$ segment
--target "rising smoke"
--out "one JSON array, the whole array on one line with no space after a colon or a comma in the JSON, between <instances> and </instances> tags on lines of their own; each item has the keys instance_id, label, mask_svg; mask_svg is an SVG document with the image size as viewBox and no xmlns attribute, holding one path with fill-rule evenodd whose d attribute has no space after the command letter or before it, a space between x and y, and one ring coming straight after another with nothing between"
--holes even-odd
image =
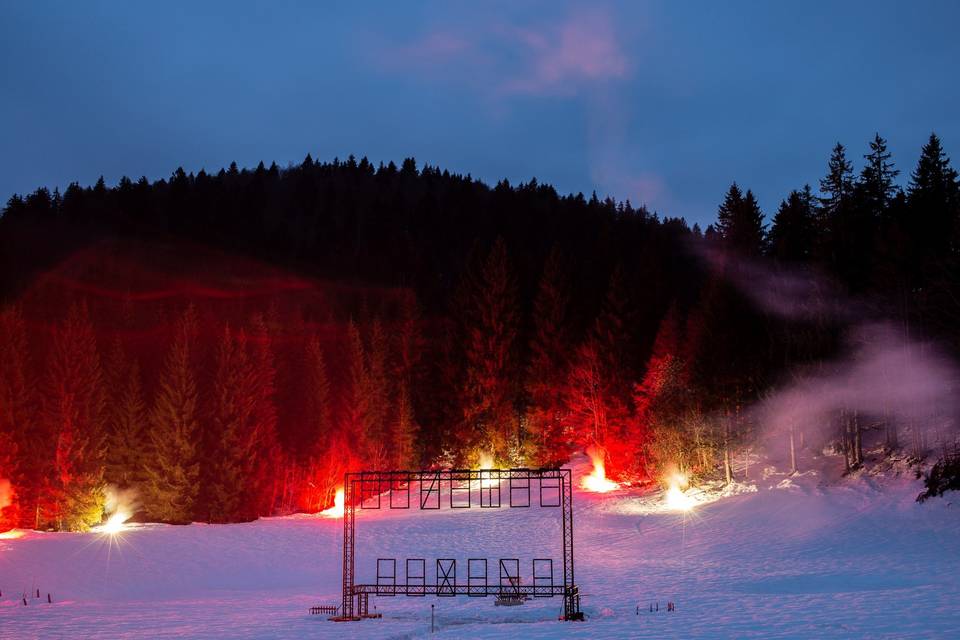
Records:
<instances>
[{"instance_id":1,"label":"rising smoke","mask_svg":"<svg viewBox=\"0 0 960 640\"><path fill-rule=\"evenodd\" d=\"M843 349L837 358L790 372L786 382L750 409L748 416L769 440L774 449L781 449L791 430L824 442L836 436L838 414L856 415L868 431L901 432L900 445L909 445L918 455L954 442L957 436L958 392L960 385L960 369L952 358L935 343L911 336L907 327L880 316L869 305L844 295L841 288L825 277L810 270L784 268L757 260L731 257L712 248L697 246L695 252L766 313L797 321L829 323L842 329Z\"/></svg>"}]
</instances>

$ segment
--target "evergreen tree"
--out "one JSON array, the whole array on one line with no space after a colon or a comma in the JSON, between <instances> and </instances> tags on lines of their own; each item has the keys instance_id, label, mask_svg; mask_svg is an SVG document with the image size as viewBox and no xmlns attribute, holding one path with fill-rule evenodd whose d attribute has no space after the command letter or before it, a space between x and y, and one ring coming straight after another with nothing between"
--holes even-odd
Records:
<instances>
[{"instance_id":1,"label":"evergreen tree","mask_svg":"<svg viewBox=\"0 0 960 640\"><path fill-rule=\"evenodd\" d=\"M54 331L47 373L47 395L45 399L45 412L49 432L54 438L54 474L49 480L49 498L53 511L40 519L53 523L60 530L84 531L102 519L104 500L103 471L105 447L106 396L102 371L93 327L85 304L75 304L70 309L65 320Z\"/></svg>"},{"instance_id":2,"label":"evergreen tree","mask_svg":"<svg viewBox=\"0 0 960 640\"><path fill-rule=\"evenodd\" d=\"M775 258L789 262L805 262L811 258L815 242L815 202L810 186L806 184L802 192L792 191L786 200L782 201L773 221L769 235L769 251Z\"/></svg>"},{"instance_id":3,"label":"evergreen tree","mask_svg":"<svg viewBox=\"0 0 960 640\"><path fill-rule=\"evenodd\" d=\"M195 346L196 322L194 309L190 306L178 321L172 343L162 366L157 393L148 417L150 427L149 438L150 461L147 466L142 492L145 511L151 520L173 523L189 523L194 515L200 478L199 455L199 396L194 375L193 362Z\"/></svg>"},{"instance_id":4,"label":"evergreen tree","mask_svg":"<svg viewBox=\"0 0 960 640\"><path fill-rule=\"evenodd\" d=\"M337 434L334 431L330 398L330 385L324 353L318 337L314 335L307 341L306 356L306 414L305 418L309 425L307 431L308 442L304 448L308 453L307 465L308 471L308 479L299 501L302 508L308 511L320 510L332 502L336 487L342 480L342 467L334 462L341 452L334 449Z\"/></svg>"},{"instance_id":5,"label":"evergreen tree","mask_svg":"<svg viewBox=\"0 0 960 640\"><path fill-rule=\"evenodd\" d=\"M368 414L366 390L369 386L366 362L366 352L359 329L351 319L347 331L347 388L345 393L346 403L341 431L349 451L357 455L364 455L367 451L367 426L366 421Z\"/></svg>"},{"instance_id":6,"label":"evergreen tree","mask_svg":"<svg viewBox=\"0 0 960 640\"><path fill-rule=\"evenodd\" d=\"M276 369L271 336L263 316L258 314L253 318L251 336L252 352L249 356L253 374L254 398L251 451L248 493L252 500L255 515L262 516L272 515L276 506L279 489L277 470L280 466L280 450L277 431L276 386Z\"/></svg>"},{"instance_id":7,"label":"evergreen tree","mask_svg":"<svg viewBox=\"0 0 960 640\"><path fill-rule=\"evenodd\" d=\"M145 426L147 411L143 396L139 367L135 360L129 362L120 341L117 337L106 361L105 376L108 382L107 429L107 448L104 478L107 483L123 488L139 487L145 478Z\"/></svg>"},{"instance_id":8,"label":"evergreen tree","mask_svg":"<svg viewBox=\"0 0 960 640\"><path fill-rule=\"evenodd\" d=\"M530 355L525 388L528 400L527 423L533 442L534 461L542 466L565 461L569 452L570 427L564 401L563 391L569 365L568 351L572 340L567 314L568 300L568 278L559 247L554 246L547 257L533 304L533 322L534 330L530 345Z\"/></svg>"},{"instance_id":9,"label":"evergreen tree","mask_svg":"<svg viewBox=\"0 0 960 640\"><path fill-rule=\"evenodd\" d=\"M204 485L206 493L204 502L210 522L230 522L255 519L258 501L248 494L256 491L251 477L256 439L255 416L257 401L256 373L247 354L246 335L242 332L235 334L225 325L216 358L216 369L213 385L213 404L210 424L208 478Z\"/></svg>"},{"instance_id":10,"label":"evergreen tree","mask_svg":"<svg viewBox=\"0 0 960 640\"><path fill-rule=\"evenodd\" d=\"M0 528L16 526L36 527L42 478L46 475L44 470L52 464L52 456L45 445L44 431L37 419L38 404L29 372L27 335L21 308L13 306L0 310L0 483L6 482L5 500L0 495Z\"/></svg>"},{"instance_id":11,"label":"evergreen tree","mask_svg":"<svg viewBox=\"0 0 960 640\"><path fill-rule=\"evenodd\" d=\"M763 215L754 196L749 189L745 195L734 181L718 209L716 229L725 244L735 250L746 255L756 255L762 252L764 243L764 230Z\"/></svg>"},{"instance_id":12,"label":"evergreen tree","mask_svg":"<svg viewBox=\"0 0 960 640\"><path fill-rule=\"evenodd\" d=\"M519 425L516 412L517 344L519 317L516 281L510 265L506 244L502 238L498 238L494 243L479 273L469 275L463 315L466 366L463 390L463 412L465 435L468 439L467 452L476 455L489 450L497 460L510 460L510 451L519 445Z\"/></svg>"},{"instance_id":13,"label":"evergreen tree","mask_svg":"<svg viewBox=\"0 0 960 640\"><path fill-rule=\"evenodd\" d=\"M371 325L365 372L365 414L364 418L365 432L373 446L373 463L375 469L382 469L390 466L391 460L390 453L391 449L390 440L392 430L389 425L391 388L387 367L389 354L389 345L381 321L377 318Z\"/></svg>"},{"instance_id":14,"label":"evergreen tree","mask_svg":"<svg viewBox=\"0 0 960 640\"><path fill-rule=\"evenodd\" d=\"M819 185L821 194L816 219L816 254L819 259L829 265L836 265L840 241L841 221L846 218L852 202L854 185L852 164L846 157L846 151L843 145L838 142L833 149L828 164L828 174L821 179Z\"/></svg>"},{"instance_id":15,"label":"evergreen tree","mask_svg":"<svg viewBox=\"0 0 960 640\"><path fill-rule=\"evenodd\" d=\"M672 304L661 321L642 380L634 387L635 423L627 443L628 458L625 465L625 471L632 476L641 479L663 476L669 465L682 465L688 448L683 441L687 439L682 418L689 399L686 368L680 354L681 320L676 304Z\"/></svg>"},{"instance_id":16,"label":"evergreen tree","mask_svg":"<svg viewBox=\"0 0 960 640\"><path fill-rule=\"evenodd\" d=\"M144 452L147 448L146 437L147 408L144 400L139 365L133 360L126 368L126 378L117 390L113 400L115 404L110 412L110 422L108 426L108 441L105 477L108 482L123 488L139 488L145 480L145 470L147 462Z\"/></svg>"},{"instance_id":17,"label":"evergreen tree","mask_svg":"<svg viewBox=\"0 0 960 640\"><path fill-rule=\"evenodd\" d=\"M907 192L908 204L908 216L907 225L915 246L941 258L946 253L954 236L960 210L960 189L957 172L951 165L936 134L931 133L929 140L923 147L916 169L912 173Z\"/></svg>"},{"instance_id":18,"label":"evergreen tree","mask_svg":"<svg viewBox=\"0 0 960 640\"><path fill-rule=\"evenodd\" d=\"M419 467L419 448L415 445L420 428L416 415L414 393L422 384L421 364L423 347L423 337L420 326L421 320L420 313L415 294L411 291L406 291L401 301L400 324L397 337L395 373L396 386L395 417L393 421L392 438L396 453L394 462L395 468L404 469Z\"/></svg>"},{"instance_id":19,"label":"evergreen tree","mask_svg":"<svg viewBox=\"0 0 960 640\"><path fill-rule=\"evenodd\" d=\"M565 391L567 411L573 427L576 440L583 445L603 452L611 461L613 474L620 473L625 456L621 438L628 429L631 410L630 386L635 374L632 361L633 343L629 328L633 325L633 315L626 288L622 268L618 266L612 272L609 285L601 309L585 339L578 349L569 374L569 382Z\"/></svg>"},{"instance_id":20,"label":"evergreen tree","mask_svg":"<svg viewBox=\"0 0 960 640\"><path fill-rule=\"evenodd\" d=\"M891 153L887 151L886 141L877 133L874 139L869 143L870 153L863 156L866 162L856 186L859 194L860 206L865 207L867 215L874 219L878 219L886 214L891 201L899 189L894 183L895 179L899 172L890 161Z\"/></svg>"}]
</instances>

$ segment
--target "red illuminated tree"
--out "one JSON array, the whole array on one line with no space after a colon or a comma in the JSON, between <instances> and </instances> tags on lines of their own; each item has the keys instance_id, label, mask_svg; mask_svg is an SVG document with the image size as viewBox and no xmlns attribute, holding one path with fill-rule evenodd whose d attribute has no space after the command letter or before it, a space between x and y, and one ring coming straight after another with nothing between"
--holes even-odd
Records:
<instances>
[{"instance_id":1,"label":"red illuminated tree","mask_svg":"<svg viewBox=\"0 0 960 640\"><path fill-rule=\"evenodd\" d=\"M250 439L251 456L249 460L248 493L253 498L256 515L272 515L276 506L279 489L280 448L277 433L276 384L276 368L271 336L263 316L258 314L253 318L251 335L248 341L250 348L249 358L253 376L254 398Z\"/></svg>"},{"instance_id":2,"label":"red illuminated tree","mask_svg":"<svg viewBox=\"0 0 960 640\"><path fill-rule=\"evenodd\" d=\"M308 511L320 510L333 499L337 478L331 475L332 459L338 452L330 450L335 435L333 425L330 398L330 384L324 352L319 339L315 336L311 336L306 345L305 375L306 389L305 415L306 427L306 440L303 444L306 453L305 468L305 476L297 493L296 500L301 509Z\"/></svg>"},{"instance_id":3,"label":"red illuminated tree","mask_svg":"<svg viewBox=\"0 0 960 640\"><path fill-rule=\"evenodd\" d=\"M467 453L479 453L478 449L490 451L498 460L511 460L519 445L519 424L517 412L518 372L517 340L519 327L519 305L516 280L511 267L505 241L498 237L479 270L467 274L460 309L465 341L465 368L462 396L463 417L467 440Z\"/></svg>"},{"instance_id":4,"label":"red illuminated tree","mask_svg":"<svg viewBox=\"0 0 960 640\"><path fill-rule=\"evenodd\" d=\"M212 412L209 428L204 503L208 520L212 522L227 522L254 519L258 514L257 488L252 484L251 475L255 468L257 436L255 417L258 391L256 373L247 353L247 339L243 331L235 333L226 325L221 338L216 358L216 369L213 383Z\"/></svg>"},{"instance_id":5,"label":"red illuminated tree","mask_svg":"<svg viewBox=\"0 0 960 640\"><path fill-rule=\"evenodd\" d=\"M421 384L421 361L423 346L423 337L420 327L420 314L414 292L406 291L401 302L401 310L396 342L394 365L395 396L391 422L391 445L393 452L393 467L400 469L417 468L419 464L419 453L416 442L420 429L416 416L414 394Z\"/></svg>"},{"instance_id":6,"label":"red illuminated tree","mask_svg":"<svg viewBox=\"0 0 960 640\"><path fill-rule=\"evenodd\" d=\"M70 309L65 320L55 328L47 370L47 392L45 400L45 418L54 449L53 475L49 479L49 512L41 516L41 521L49 522L64 530L84 530L101 521L104 503L103 468L105 449L106 393L93 327L85 304L75 304Z\"/></svg>"},{"instance_id":7,"label":"red illuminated tree","mask_svg":"<svg viewBox=\"0 0 960 640\"><path fill-rule=\"evenodd\" d=\"M632 342L629 327L633 319L622 270L617 266L611 274L609 286L600 311L585 340L578 349L569 374L565 395L567 407L577 440L580 444L604 451L611 463L611 471L616 475L618 463L622 463L624 443L622 437L628 426L631 414L631 385L635 375L631 366Z\"/></svg>"},{"instance_id":8,"label":"red illuminated tree","mask_svg":"<svg viewBox=\"0 0 960 640\"><path fill-rule=\"evenodd\" d=\"M29 376L27 336L23 316L20 307L10 307L0 310L0 482L6 481L4 495L0 496L0 529L18 525L28 527L37 526L36 517L40 488L39 480L44 461L43 432L36 420L37 400Z\"/></svg>"},{"instance_id":9,"label":"red illuminated tree","mask_svg":"<svg viewBox=\"0 0 960 640\"><path fill-rule=\"evenodd\" d=\"M124 488L139 487L145 479L146 453L146 428L147 409L143 396L139 366L137 362L128 360L120 342L116 339L106 366L106 375L110 382L108 392L109 402L107 410L107 454L105 464L105 482Z\"/></svg>"},{"instance_id":10,"label":"red illuminated tree","mask_svg":"<svg viewBox=\"0 0 960 640\"><path fill-rule=\"evenodd\" d=\"M158 521L176 523L188 523L193 519L200 479L199 452L200 435L199 426L199 397L193 368L196 334L196 318L193 308L188 308L177 323L172 343L162 366L157 393L148 417L150 428L148 442L149 462L146 466L142 491L144 507L149 518Z\"/></svg>"}]
</instances>

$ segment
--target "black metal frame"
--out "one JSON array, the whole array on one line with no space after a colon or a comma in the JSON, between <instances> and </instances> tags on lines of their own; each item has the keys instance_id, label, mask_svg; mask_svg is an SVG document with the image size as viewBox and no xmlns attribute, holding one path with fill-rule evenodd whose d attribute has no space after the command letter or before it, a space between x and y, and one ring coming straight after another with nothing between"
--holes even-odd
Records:
<instances>
[{"instance_id":1,"label":"black metal frame","mask_svg":"<svg viewBox=\"0 0 960 640\"><path fill-rule=\"evenodd\" d=\"M339 620L357 620L369 614L368 595L391 596L397 595L422 596L431 593L441 597L492 595L511 598L563 596L564 602L564 620L583 620L579 591L574 578L573 543L573 494L571 470L558 468L542 469L513 469L390 471L384 472L370 471L344 474L344 526L342 597ZM467 583L456 583L456 558L436 559L435 584L426 583L425 558L407 558L404 583L397 583L396 558L377 558L377 584L355 584L356 557L356 509L381 509L383 488L389 489L388 508L395 509L410 509L410 489L415 481L420 483L419 509L424 510L440 509L444 484L447 488L451 509L473 508L473 482L479 483L481 509L502 507L500 484L508 481L509 508L526 508L531 506L531 483L537 481L540 507L559 507L562 513L563 583L554 583L553 560L548 558L533 559L532 584L522 584L519 558L499 559L500 579L498 583L489 583L486 558L467 559ZM473 570L483 566L482 580ZM394 500L395 491L407 499Z\"/></svg>"}]
</instances>

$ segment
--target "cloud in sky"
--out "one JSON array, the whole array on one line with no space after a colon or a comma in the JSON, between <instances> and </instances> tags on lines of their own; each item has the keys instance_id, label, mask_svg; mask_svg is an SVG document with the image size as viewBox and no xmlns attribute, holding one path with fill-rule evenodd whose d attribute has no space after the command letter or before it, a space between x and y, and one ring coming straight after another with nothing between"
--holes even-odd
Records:
<instances>
[{"instance_id":1,"label":"cloud in sky","mask_svg":"<svg viewBox=\"0 0 960 640\"><path fill-rule=\"evenodd\" d=\"M630 65L608 11L598 7L569 13L560 20L534 25L506 23L499 19L473 25L469 32L462 27L442 26L433 28L412 41L397 45L381 46L375 60L378 67L391 72L445 80L457 77L494 97L521 95L573 95L583 88L598 83L625 77L629 74Z\"/></svg>"}]
</instances>

